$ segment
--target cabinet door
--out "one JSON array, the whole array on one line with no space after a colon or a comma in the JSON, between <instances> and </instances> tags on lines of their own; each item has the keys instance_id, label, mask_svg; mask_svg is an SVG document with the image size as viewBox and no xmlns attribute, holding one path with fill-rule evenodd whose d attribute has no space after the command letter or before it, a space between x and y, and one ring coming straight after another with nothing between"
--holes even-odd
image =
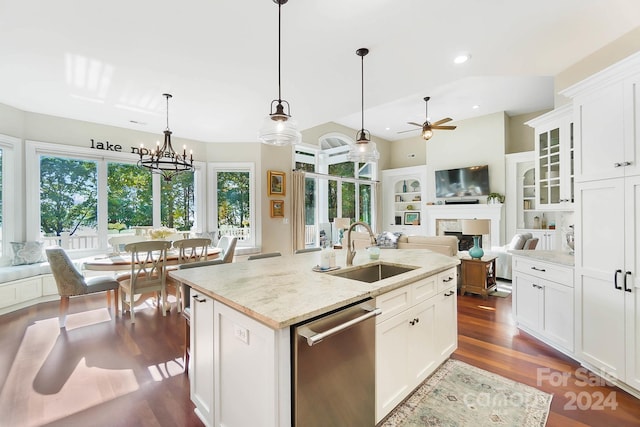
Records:
<instances>
[{"instance_id":1,"label":"cabinet door","mask_svg":"<svg viewBox=\"0 0 640 427\"><path fill-rule=\"evenodd\" d=\"M214 317L214 307L213 300L192 290L190 333L191 359L192 366L189 371L189 376L191 388L191 399L196 406L195 412L205 425L213 426L214 390L214 353L213 349Z\"/></svg>"},{"instance_id":2,"label":"cabinet door","mask_svg":"<svg viewBox=\"0 0 640 427\"><path fill-rule=\"evenodd\" d=\"M624 109L625 115L624 120L625 126L624 130L625 134L624 139L625 146L624 151L625 156L624 161L629 164L624 167L625 176L629 177L631 176L640 175L640 80L640 72L625 80L624 87Z\"/></svg>"},{"instance_id":3,"label":"cabinet door","mask_svg":"<svg viewBox=\"0 0 640 427\"><path fill-rule=\"evenodd\" d=\"M625 292L614 287L614 278L617 270L623 270L625 232L624 219L624 178L578 183L576 192L578 207L575 214L576 224L575 267L576 351L581 359L619 378L624 378L625 350L625 321L624 304ZM622 286L622 274L617 274L618 284Z\"/></svg>"},{"instance_id":4,"label":"cabinet door","mask_svg":"<svg viewBox=\"0 0 640 427\"><path fill-rule=\"evenodd\" d=\"M441 363L454 352L457 347L457 305L456 286L454 285L435 296L436 301L435 310L435 323L436 327L435 332L435 351L437 363Z\"/></svg>"},{"instance_id":5,"label":"cabinet door","mask_svg":"<svg viewBox=\"0 0 640 427\"><path fill-rule=\"evenodd\" d=\"M396 405L402 401L412 388L409 382L410 361L408 351L410 340L410 322L413 318L411 310L406 311L376 325L376 423L389 413Z\"/></svg>"},{"instance_id":6,"label":"cabinet door","mask_svg":"<svg viewBox=\"0 0 640 427\"><path fill-rule=\"evenodd\" d=\"M574 345L574 302L573 287L563 285L548 281L541 281L543 289L539 291L543 293L543 310L541 326L544 336L554 343L570 351L573 351Z\"/></svg>"},{"instance_id":7,"label":"cabinet door","mask_svg":"<svg viewBox=\"0 0 640 427\"><path fill-rule=\"evenodd\" d=\"M540 302L540 290L539 286L540 279L521 273L516 273L513 277L513 284L515 300L514 303L517 323L534 331L539 331L540 325L540 313L541 309Z\"/></svg>"},{"instance_id":8,"label":"cabinet door","mask_svg":"<svg viewBox=\"0 0 640 427\"><path fill-rule=\"evenodd\" d=\"M625 137L624 110L623 112L624 82L611 84L587 95L574 99L574 116L577 124L575 130L577 143L575 156L576 181L583 181L624 176L624 168L614 166L618 163L624 161L625 156L623 142Z\"/></svg>"},{"instance_id":9,"label":"cabinet door","mask_svg":"<svg viewBox=\"0 0 640 427\"><path fill-rule=\"evenodd\" d=\"M625 211L625 271L631 272L627 277L627 288L630 292L625 291L626 339L626 382L636 389L640 391L640 246L640 217L638 213L640 209L640 175L625 179L625 200L626 204Z\"/></svg>"},{"instance_id":10,"label":"cabinet door","mask_svg":"<svg viewBox=\"0 0 640 427\"><path fill-rule=\"evenodd\" d=\"M411 311L410 321L409 319L410 331L409 354L410 380L414 385L418 384L428 377L428 375L435 370L436 364L436 356L433 344L435 336L435 329L440 326L436 320L436 310L435 308L436 298L431 298L413 307Z\"/></svg>"}]
</instances>

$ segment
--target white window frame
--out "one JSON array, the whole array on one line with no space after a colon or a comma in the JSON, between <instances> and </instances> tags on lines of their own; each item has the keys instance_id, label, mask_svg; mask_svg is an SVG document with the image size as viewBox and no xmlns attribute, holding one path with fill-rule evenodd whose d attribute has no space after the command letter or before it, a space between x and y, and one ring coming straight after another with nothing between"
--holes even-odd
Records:
<instances>
[{"instance_id":1,"label":"white window frame","mask_svg":"<svg viewBox=\"0 0 640 427\"><path fill-rule=\"evenodd\" d=\"M22 240L22 233L23 225L18 219L20 215L19 209L22 205L21 200L17 200L19 195L25 193L22 191L22 180L18 179L16 165L20 163L21 139L3 134L0 134L0 149L2 149L2 197L2 255L0 263L1 265L9 264L13 255L10 242ZM10 186L9 183L15 183Z\"/></svg>"},{"instance_id":2,"label":"white window frame","mask_svg":"<svg viewBox=\"0 0 640 427\"><path fill-rule=\"evenodd\" d=\"M238 240L237 247L244 248L257 248L261 246L261 208L257 202L256 193L257 189L261 187L261 177L255 174L256 167L254 162L211 162L208 166L207 188L208 190L208 214L209 232L214 233L217 237L218 227L218 214L217 207L218 203L217 194L217 172L249 172L250 192L249 191L250 214L250 223L253 230L250 239L246 240ZM241 250L236 252L239 253L245 252Z\"/></svg>"},{"instance_id":3,"label":"white window frame","mask_svg":"<svg viewBox=\"0 0 640 427\"><path fill-rule=\"evenodd\" d=\"M30 172L25 175L25 194L32 195L25 200L26 240L39 240L41 236L40 211L40 156L61 156L72 159L93 161L97 161L98 193L98 215L99 221L97 227L99 246L98 250L74 251L75 252L105 252L108 247L107 241L108 237L107 222L101 220L108 217L107 163L112 162L131 164L136 164L140 156L130 153L109 151L37 141L27 140L25 144L25 170ZM205 216L199 216L207 207L201 207L199 201L204 200L200 196L205 193L203 186L206 186L203 172L205 163L194 161L195 173L194 178L195 218L193 230L198 230ZM160 176L155 174L152 176L153 227L161 226L160 215L160 203L155 203L155 200L160 200Z\"/></svg>"}]
</instances>

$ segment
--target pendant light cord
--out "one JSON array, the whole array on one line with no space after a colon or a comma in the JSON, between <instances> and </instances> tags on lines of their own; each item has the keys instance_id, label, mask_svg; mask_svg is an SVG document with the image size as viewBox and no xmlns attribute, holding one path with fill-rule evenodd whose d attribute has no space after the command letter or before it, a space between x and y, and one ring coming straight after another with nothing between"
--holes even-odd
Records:
<instances>
[{"instance_id":1,"label":"pendant light cord","mask_svg":"<svg viewBox=\"0 0 640 427\"><path fill-rule=\"evenodd\" d=\"M361 129L364 130L364 55L362 55L361 58L361 112L362 110L361 119Z\"/></svg>"},{"instance_id":2,"label":"pendant light cord","mask_svg":"<svg viewBox=\"0 0 640 427\"><path fill-rule=\"evenodd\" d=\"M172 96L168 94L165 94L166 100L166 130L169 130L169 98Z\"/></svg>"},{"instance_id":3,"label":"pendant light cord","mask_svg":"<svg viewBox=\"0 0 640 427\"><path fill-rule=\"evenodd\" d=\"M278 59L278 85L279 89L278 98L278 102L281 103L282 102L281 97L281 10L282 2L279 1L278 4Z\"/></svg>"}]
</instances>

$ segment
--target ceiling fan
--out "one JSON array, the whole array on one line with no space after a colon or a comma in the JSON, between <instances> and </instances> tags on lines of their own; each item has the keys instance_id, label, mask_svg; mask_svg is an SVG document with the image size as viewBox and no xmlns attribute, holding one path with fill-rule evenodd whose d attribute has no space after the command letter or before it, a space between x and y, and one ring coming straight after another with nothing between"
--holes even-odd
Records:
<instances>
[{"instance_id":1,"label":"ceiling fan","mask_svg":"<svg viewBox=\"0 0 640 427\"><path fill-rule=\"evenodd\" d=\"M428 140L433 136L433 130L452 130L456 129L456 126L447 125L445 126L441 126L445 123L452 121L452 118L445 118L432 123L428 121L428 102L431 97L424 97L425 105L425 121L422 125L414 122L406 122L409 124L423 128L422 129L422 135L423 139ZM414 131L414 129L410 129L412 130L407 130L398 132L399 134L402 133Z\"/></svg>"}]
</instances>

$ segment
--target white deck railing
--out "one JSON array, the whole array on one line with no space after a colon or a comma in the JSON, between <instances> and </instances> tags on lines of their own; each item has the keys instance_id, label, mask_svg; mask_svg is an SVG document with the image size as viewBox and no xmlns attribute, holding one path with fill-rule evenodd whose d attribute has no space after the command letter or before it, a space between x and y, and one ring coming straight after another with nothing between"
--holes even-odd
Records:
<instances>
[{"instance_id":1,"label":"white deck railing","mask_svg":"<svg viewBox=\"0 0 640 427\"><path fill-rule=\"evenodd\" d=\"M98 236L96 235L69 235L69 233L61 233L61 236L46 236L42 237L45 247L55 246L59 246L65 249L94 249L99 247Z\"/></svg>"}]
</instances>

